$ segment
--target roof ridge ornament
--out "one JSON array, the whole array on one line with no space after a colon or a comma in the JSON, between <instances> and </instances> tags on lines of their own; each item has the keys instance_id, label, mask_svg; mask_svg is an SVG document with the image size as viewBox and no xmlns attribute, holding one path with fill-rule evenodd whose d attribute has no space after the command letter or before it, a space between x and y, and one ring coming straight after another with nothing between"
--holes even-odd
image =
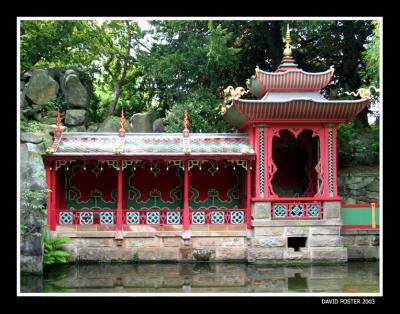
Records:
<instances>
[{"instance_id":1,"label":"roof ridge ornament","mask_svg":"<svg viewBox=\"0 0 400 314\"><path fill-rule=\"evenodd\" d=\"M290 44L292 42L290 32L289 24L287 24L287 28L285 42L286 42L285 47L286 47L283 52L283 55L287 57L290 57L292 54L292 50Z\"/></svg>"},{"instance_id":2,"label":"roof ridge ornament","mask_svg":"<svg viewBox=\"0 0 400 314\"><path fill-rule=\"evenodd\" d=\"M186 108L184 111L184 129L182 133L183 139L182 137L182 142L183 146L182 151L185 155L189 155L191 154L190 141L190 133L188 127L188 122L189 124L188 117L188 113Z\"/></svg>"},{"instance_id":3,"label":"roof ridge ornament","mask_svg":"<svg viewBox=\"0 0 400 314\"><path fill-rule=\"evenodd\" d=\"M61 126L60 108L61 107L57 106L56 115L56 128L54 134L54 141L51 147L47 147L46 152L49 155L54 153L58 147L62 134L62 130L60 124Z\"/></svg>"},{"instance_id":4,"label":"roof ridge ornament","mask_svg":"<svg viewBox=\"0 0 400 314\"><path fill-rule=\"evenodd\" d=\"M375 86L371 86L367 88L360 88L356 90L356 94L355 92L350 92L346 91L345 94L348 95L352 95L356 97L359 96L362 98L371 99L372 97L371 91L372 87L377 92L381 91L379 90L381 89L377 89Z\"/></svg>"},{"instance_id":5,"label":"roof ridge ornament","mask_svg":"<svg viewBox=\"0 0 400 314\"><path fill-rule=\"evenodd\" d=\"M124 114L124 110L123 105L121 109L120 120L120 128L118 134L119 139L118 144L118 146L114 148L114 154L117 155L121 155L122 152L124 147L125 142L126 132L124 128L125 120Z\"/></svg>"}]
</instances>

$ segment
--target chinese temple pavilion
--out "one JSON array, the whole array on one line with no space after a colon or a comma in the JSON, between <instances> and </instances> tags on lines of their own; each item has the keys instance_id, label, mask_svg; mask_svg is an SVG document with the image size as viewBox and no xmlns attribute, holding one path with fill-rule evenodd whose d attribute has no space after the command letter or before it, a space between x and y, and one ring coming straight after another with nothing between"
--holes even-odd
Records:
<instances>
[{"instance_id":1,"label":"chinese temple pavilion","mask_svg":"<svg viewBox=\"0 0 400 314\"><path fill-rule=\"evenodd\" d=\"M189 119L185 111L183 133L125 133L123 110L118 133L61 133L59 115L54 142L44 157L48 187L47 220L50 230L55 233L70 236L72 256L77 260L116 259L130 259L134 253L142 260L246 260L250 262L275 261L347 261L347 252L341 241L341 199L337 191L336 148L336 126L354 117L368 105L368 99L349 101L329 101L321 95L321 90L329 84L334 73L333 66L321 73L308 73L299 68L292 55L290 34L288 29L282 63L275 72L265 72L256 67L256 75L247 81L248 89L258 99L241 99L235 96L223 112L223 119L242 133L222 134L190 133Z\"/></svg>"}]
</instances>

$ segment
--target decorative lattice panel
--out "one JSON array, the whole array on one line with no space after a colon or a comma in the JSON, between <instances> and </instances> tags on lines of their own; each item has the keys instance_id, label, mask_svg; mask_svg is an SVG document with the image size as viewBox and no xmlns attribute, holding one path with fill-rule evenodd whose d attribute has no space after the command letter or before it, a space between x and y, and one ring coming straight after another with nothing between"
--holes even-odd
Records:
<instances>
[{"instance_id":1,"label":"decorative lattice panel","mask_svg":"<svg viewBox=\"0 0 400 314\"><path fill-rule=\"evenodd\" d=\"M178 224L180 223L180 219L181 215L179 212L167 212L167 224Z\"/></svg>"},{"instance_id":2,"label":"decorative lattice panel","mask_svg":"<svg viewBox=\"0 0 400 314\"><path fill-rule=\"evenodd\" d=\"M302 217L303 215L303 205L299 205L297 204L295 205L291 205L290 208L290 215L293 217Z\"/></svg>"},{"instance_id":3,"label":"decorative lattice panel","mask_svg":"<svg viewBox=\"0 0 400 314\"><path fill-rule=\"evenodd\" d=\"M264 198L265 188L265 174L264 155L265 155L264 148L264 128L260 128L259 131L259 170L260 176L259 180L260 184L260 196Z\"/></svg>"},{"instance_id":4,"label":"decorative lattice panel","mask_svg":"<svg viewBox=\"0 0 400 314\"><path fill-rule=\"evenodd\" d=\"M320 216L321 212L321 206L316 204L312 205L309 205L307 209L307 213L309 216L316 217Z\"/></svg>"},{"instance_id":5,"label":"decorative lattice panel","mask_svg":"<svg viewBox=\"0 0 400 314\"><path fill-rule=\"evenodd\" d=\"M334 191L333 174L333 130L334 129L330 128L328 130L328 170L329 190L329 195L332 196L334 195Z\"/></svg>"},{"instance_id":6,"label":"decorative lattice panel","mask_svg":"<svg viewBox=\"0 0 400 314\"><path fill-rule=\"evenodd\" d=\"M93 224L93 213L91 212L81 212L79 218L80 216L80 224L84 224L85 225L89 224Z\"/></svg>"},{"instance_id":7,"label":"decorative lattice panel","mask_svg":"<svg viewBox=\"0 0 400 314\"><path fill-rule=\"evenodd\" d=\"M277 217L286 217L286 207L285 205L281 205L277 204L279 205L274 205L274 209L273 207L274 212L274 216Z\"/></svg>"},{"instance_id":8,"label":"decorative lattice panel","mask_svg":"<svg viewBox=\"0 0 400 314\"><path fill-rule=\"evenodd\" d=\"M139 224L139 219L140 215L139 212L127 212L126 217L127 224Z\"/></svg>"},{"instance_id":9,"label":"decorative lattice panel","mask_svg":"<svg viewBox=\"0 0 400 314\"><path fill-rule=\"evenodd\" d=\"M101 212L100 215L100 224L114 224L114 213L112 212Z\"/></svg>"},{"instance_id":10,"label":"decorative lattice panel","mask_svg":"<svg viewBox=\"0 0 400 314\"><path fill-rule=\"evenodd\" d=\"M223 224L224 222L224 212L211 212L211 223L214 224Z\"/></svg>"},{"instance_id":11,"label":"decorative lattice panel","mask_svg":"<svg viewBox=\"0 0 400 314\"><path fill-rule=\"evenodd\" d=\"M158 212L147 212L146 215L146 223L149 224L160 224L160 213Z\"/></svg>"},{"instance_id":12,"label":"decorative lattice panel","mask_svg":"<svg viewBox=\"0 0 400 314\"><path fill-rule=\"evenodd\" d=\"M203 212L192 212L192 224L205 224L205 213Z\"/></svg>"},{"instance_id":13,"label":"decorative lattice panel","mask_svg":"<svg viewBox=\"0 0 400 314\"><path fill-rule=\"evenodd\" d=\"M73 213L71 212L60 212L59 215L59 223L64 225L67 224L72 224L73 222Z\"/></svg>"},{"instance_id":14,"label":"decorative lattice panel","mask_svg":"<svg viewBox=\"0 0 400 314\"><path fill-rule=\"evenodd\" d=\"M230 211L230 216L231 224L243 224L244 222L244 212L242 211L232 211L231 213Z\"/></svg>"}]
</instances>

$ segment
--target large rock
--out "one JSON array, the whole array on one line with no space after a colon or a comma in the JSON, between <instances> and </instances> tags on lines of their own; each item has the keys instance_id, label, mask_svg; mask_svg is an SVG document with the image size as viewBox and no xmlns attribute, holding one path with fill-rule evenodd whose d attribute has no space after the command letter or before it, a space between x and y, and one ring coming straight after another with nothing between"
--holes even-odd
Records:
<instances>
[{"instance_id":1,"label":"large rock","mask_svg":"<svg viewBox=\"0 0 400 314\"><path fill-rule=\"evenodd\" d=\"M91 124L90 122L87 128L87 132L95 132L99 129L99 125L96 123L92 122Z\"/></svg>"},{"instance_id":2,"label":"large rock","mask_svg":"<svg viewBox=\"0 0 400 314\"><path fill-rule=\"evenodd\" d=\"M67 70L60 80L61 86L62 91L65 97L66 102L68 103L70 108L86 108L89 103L89 97L88 93L86 89L82 84L77 73L72 70Z\"/></svg>"},{"instance_id":3,"label":"large rock","mask_svg":"<svg viewBox=\"0 0 400 314\"><path fill-rule=\"evenodd\" d=\"M29 143L38 144L42 142L43 142L43 136L41 133L37 132L21 132L21 134L20 138L21 142L25 142Z\"/></svg>"},{"instance_id":4,"label":"large rock","mask_svg":"<svg viewBox=\"0 0 400 314\"><path fill-rule=\"evenodd\" d=\"M26 185L33 191L40 191L46 188L45 173L44 166L41 154L45 153L42 145L38 145L30 143L20 144L20 174L21 186Z\"/></svg>"},{"instance_id":5,"label":"large rock","mask_svg":"<svg viewBox=\"0 0 400 314\"><path fill-rule=\"evenodd\" d=\"M118 132L120 127L118 118L114 116L109 116L100 124L97 130L97 132Z\"/></svg>"},{"instance_id":6,"label":"large rock","mask_svg":"<svg viewBox=\"0 0 400 314\"><path fill-rule=\"evenodd\" d=\"M65 124L68 126L73 126L82 125L86 122L88 118L88 114L86 110L82 109L71 109L66 111Z\"/></svg>"},{"instance_id":7,"label":"large rock","mask_svg":"<svg viewBox=\"0 0 400 314\"><path fill-rule=\"evenodd\" d=\"M47 194L46 189L45 172L44 165L41 154L44 152L43 146L30 143L25 143L20 145L20 170L21 204L20 208L21 226L21 244L20 248L21 256L21 272L36 273L42 273L43 269L43 243L40 235L42 231L43 226L41 222L44 216L39 206L45 204ZM32 197L32 192L38 193Z\"/></svg>"},{"instance_id":8,"label":"large rock","mask_svg":"<svg viewBox=\"0 0 400 314\"><path fill-rule=\"evenodd\" d=\"M165 130L163 122L163 119L161 118L157 119L153 122L153 132L158 133L163 133Z\"/></svg>"},{"instance_id":9,"label":"large rock","mask_svg":"<svg viewBox=\"0 0 400 314\"><path fill-rule=\"evenodd\" d=\"M47 102L56 98L59 88L59 84L52 78L48 74L45 70L35 70L33 73L26 90L26 96L30 98L35 104L42 105L47 103Z\"/></svg>"},{"instance_id":10,"label":"large rock","mask_svg":"<svg viewBox=\"0 0 400 314\"><path fill-rule=\"evenodd\" d=\"M72 127L67 129L67 132L86 132L86 127L83 125L78 126Z\"/></svg>"},{"instance_id":11,"label":"large rock","mask_svg":"<svg viewBox=\"0 0 400 314\"><path fill-rule=\"evenodd\" d=\"M152 133L153 131L153 124L156 119L155 113L151 112L146 112L144 113L138 113L133 115L130 120L130 123L132 127L132 132L143 133Z\"/></svg>"}]
</instances>

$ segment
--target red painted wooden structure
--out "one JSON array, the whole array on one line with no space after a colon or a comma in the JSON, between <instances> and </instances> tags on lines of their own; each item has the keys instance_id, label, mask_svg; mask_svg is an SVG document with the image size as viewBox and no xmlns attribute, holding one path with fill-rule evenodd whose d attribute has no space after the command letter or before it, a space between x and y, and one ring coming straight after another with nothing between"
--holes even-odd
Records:
<instances>
[{"instance_id":1,"label":"red painted wooden structure","mask_svg":"<svg viewBox=\"0 0 400 314\"><path fill-rule=\"evenodd\" d=\"M44 156L46 171L46 181L50 190L47 203L47 222L53 231L57 225L82 225L91 224L112 225L117 230L124 230L124 225L182 225L185 231L192 225L220 224L233 224L251 228L251 207L253 202L272 202L272 219L321 219L323 215L322 201L342 200L337 191L336 146L336 125L357 115L368 103L368 99L337 101L327 100L318 92L328 85L334 73L333 67L322 73L309 73L299 69L291 54L290 37L287 33L283 60L276 72L270 73L256 69L256 74L248 82L249 89L257 99L240 99L235 96L223 115L225 121L244 133L226 134L198 134L189 132L189 117L185 110L183 132L170 134L126 133L124 127L124 112L121 113L119 133L61 133L60 114L57 110L57 127L52 145Z\"/></svg>"}]
</instances>

